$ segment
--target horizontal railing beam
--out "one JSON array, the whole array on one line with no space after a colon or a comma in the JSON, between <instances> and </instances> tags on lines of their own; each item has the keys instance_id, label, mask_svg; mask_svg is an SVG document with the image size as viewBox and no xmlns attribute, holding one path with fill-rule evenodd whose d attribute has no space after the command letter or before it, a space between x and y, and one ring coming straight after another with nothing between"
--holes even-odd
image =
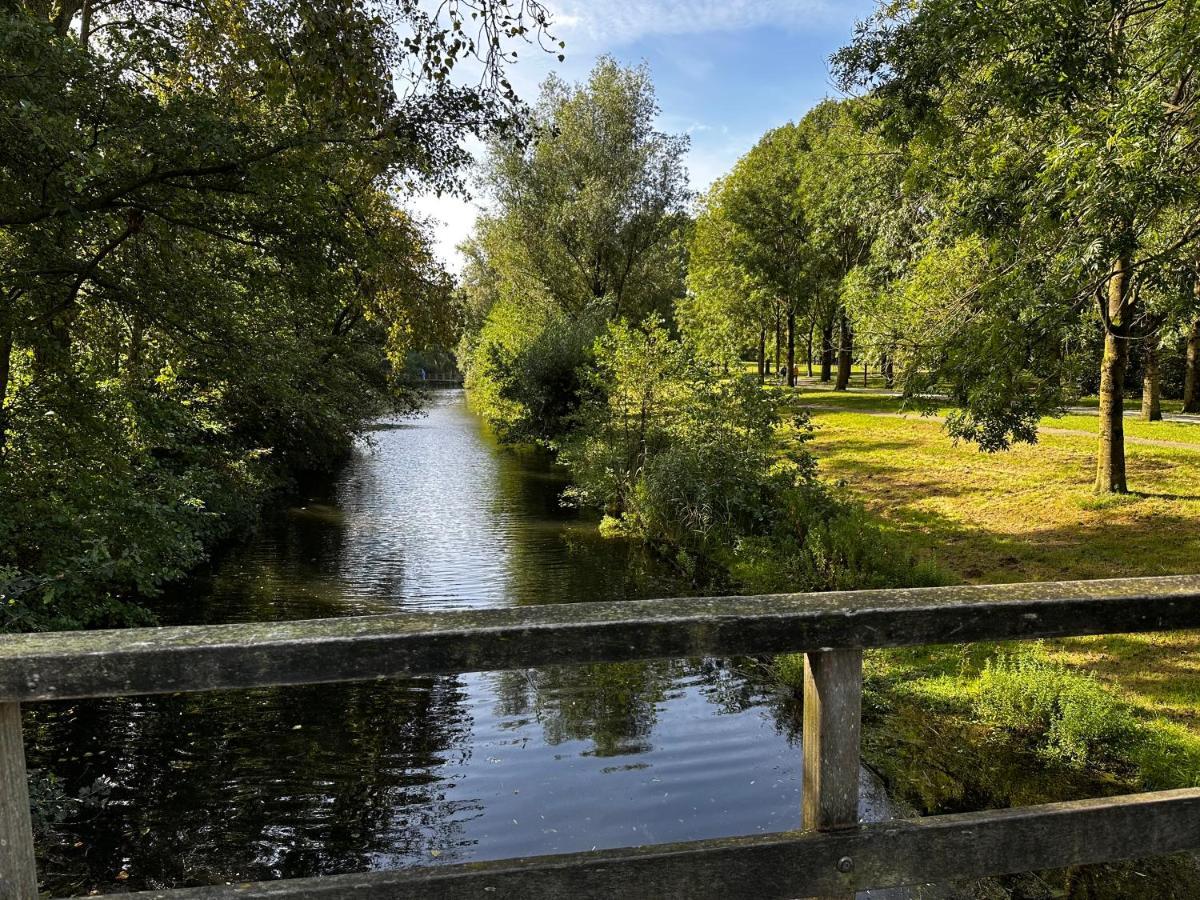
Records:
<instances>
[{"instance_id":1,"label":"horizontal railing beam","mask_svg":"<svg viewBox=\"0 0 1200 900\"><path fill-rule=\"evenodd\" d=\"M0 636L0 703L361 680L399 676L674 657L716 656L1168 630L1200 627L1200 575L1082 582L950 587L784 595L567 604L283 622Z\"/></svg>"},{"instance_id":2,"label":"horizontal railing beam","mask_svg":"<svg viewBox=\"0 0 1200 900\"><path fill-rule=\"evenodd\" d=\"M756 900L850 893L854 891L957 880L1161 855L1200 847L1200 790L1176 791L896 821L829 833L789 833L585 853L384 872L132 894L142 900L261 900L302 897L324 900L460 900L486 898L521 900L557 900L561 898L642 898L687 897L691 900Z\"/></svg>"}]
</instances>

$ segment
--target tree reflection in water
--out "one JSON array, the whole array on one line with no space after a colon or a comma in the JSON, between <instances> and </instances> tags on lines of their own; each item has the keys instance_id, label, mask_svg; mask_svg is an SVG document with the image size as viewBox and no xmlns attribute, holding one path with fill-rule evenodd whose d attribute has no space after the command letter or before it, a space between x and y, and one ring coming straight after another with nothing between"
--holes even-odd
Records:
<instances>
[{"instance_id":1,"label":"tree reflection in water","mask_svg":"<svg viewBox=\"0 0 1200 900\"><path fill-rule=\"evenodd\" d=\"M61 798L47 810L62 820L39 840L44 889L60 894L290 877L702 838L794 827L798 820L800 760L785 700L746 675L753 668L705 660L598 665L369 683L35 705L27 713L29 759L39 796ZM687 592L671 569L631 545L600 539L594 526L558 504L563 479L543 457L498 449L453 392L408 427L377 431L373 450L358 454L332 484L313 486L250 541L164 604L164 620L206 622L359 614L395 610L640 598ZM104 804L73 802L95 784L111 784Z\"/></svg>"}]
</instances>

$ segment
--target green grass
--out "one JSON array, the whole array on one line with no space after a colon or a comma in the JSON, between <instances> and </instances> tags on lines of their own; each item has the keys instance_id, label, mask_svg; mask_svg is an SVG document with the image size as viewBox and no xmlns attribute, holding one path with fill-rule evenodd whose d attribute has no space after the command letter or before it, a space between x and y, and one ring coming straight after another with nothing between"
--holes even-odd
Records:
<instances>
[{"instance_id":1,"label":"green grass","mask_svg":"<svg viewBox=\"0 0 1200 900\"><path fill-rule=\"evenodd\" d=\"M1134 418L1126 417L1124 421L1124 432L1129 437L1143 438L1200 444L1200 424L1191 424L1184 422L1150 422ZM1069 414L1058 418L1044 418L1041 422L1042 427L1059 428L1095 432L1097 427L1097 418L1093 416Z\"/></svg>"},{"instance_id":2,"label":"green grass","mask_svg":"<svg viewBox=\"0 0 1200 900\"><path fill-rule=\"evenodd\" d=\"M887 412L935 421L923 415L923 411L905 403L901 398L865 391L840 392L803 385L792 391L783 387L769 386L768 390L790 396L796 409L818 407L865 412ZM1200 444L1200 425L1183 422L1149 422L1127 416L1123 424L1128 437ZM1044 428L1074 430L1094 436L1098 425L1096 416L1078 413L1069 413L1060 417L1047 416L1041 419L1040 426ZM933 416L944 417L953 407L939 405L931 410ZM1164 411L1171 411L1170 406L1179 407L1177 402L1164 402ZM1089 405L1089 400L1081 401L1078 406ZM1095 399L1090 397L1090 405L1096 405ZM1135 409L1138 403L1134 402L1128 406Z\"/></svg>"},{"instance_id":3,"label":"green grass","mask_svg":"<svg viewBox=\"0 0 1200 900\"><path fill-rule=\"evenodd\" d=\"M869 651L866 660L864 757L887 781L893 794L923 813L949 812L1200 785L1200 632L1112 635L1035 643L975 644ZM1130 496L1101 496L1093 493L1097 418L1078 414L1044 421L1039 443L991 455L949 440L938 420L907 412L903 418L876 414L902 412L899 399L862 392L845 394L805 385L795 392L795 404L807 407L815 430L811 444L826 478L839 482L916 547L918 553L953 579L971 584L1195 573L1200 565L1200 426L1125 419L1127 436L1197 445L1196 448L1127 444ZM1097 900L1200 896L1200 866L1189 856L1044 874L1036 889ZM801 660L777 660L776 675L795 687L802 682Z\"/></svg>"},{"instance_id":4,"label":"green grass","mask_svg":"<svg viewBox=\"0 0 1200 900\"><path fill-rule=\"evenodd\" d=\"M809 406L815 433L811 443L826 478L839 481L916 546L918 553L958 581L978 583L1082 579L1194 573L1200 566L1200 426L1127 421L1128 434L1197 444L1197 449L1130 444L1127 449L1131 496L1099 497L1091 491L1095 456L1095 418L1076 416L1050 422L1052 428L1079 428L1080 434L1043 434L1038 444L991 455L949 440L936 420L872 415L865 410L897 410L898 400L804 389L796 401ZM1114 635L1040 643L1030 651L1037 664L1025 674L1093 698L1102 719L1112 716L1138 723L1136 741L1097 741L1076 757L1094 777L1117 778L1132 786L1169 787L1200 784L1200 632ZM868 671L874 690L885 706L939 710L968 727L1007 732L1013 740L1029 738L979 705L980 682L998 659L1024 651L1016 644L908 649L871 654ZM1052 769L1071 760L1051 760L1043 753L1036 761ZM1101 694L1088 695L1075 679L1081 678Z\"/></svg>"}]
</instances>

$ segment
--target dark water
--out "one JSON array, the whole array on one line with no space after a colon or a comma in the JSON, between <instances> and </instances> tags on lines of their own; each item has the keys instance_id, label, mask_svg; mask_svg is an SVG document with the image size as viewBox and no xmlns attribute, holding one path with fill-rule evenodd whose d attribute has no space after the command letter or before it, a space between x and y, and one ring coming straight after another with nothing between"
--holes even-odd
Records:
<instances>
[{"instance_id":1,"label":"dark water","mask_svg":"<svg viewBox=\"0 0 1200 900\"><path fill-rule=\"evenodd\" d=\"M780 830L798 826L801 761L792 700L754 680L748 665L719 660L691 660L474 674L368 683L42 705L29 714L27 742L35 792L56 821L39 838L44 889L59 894L267 879L633 845ZM355 615L405 609L441 609L649 597L683 593L674 573L625 543L599 538L594 525L558 505L563 479L542 459L497 448L457 392L446 392L422 419L382 425L334 482L278 516L251 542L225 558L212 574L170 599L168 619L203 622ZM869 784L862 808L866 817L882 817L887 801Z\"/></svg>"}]
</instances>

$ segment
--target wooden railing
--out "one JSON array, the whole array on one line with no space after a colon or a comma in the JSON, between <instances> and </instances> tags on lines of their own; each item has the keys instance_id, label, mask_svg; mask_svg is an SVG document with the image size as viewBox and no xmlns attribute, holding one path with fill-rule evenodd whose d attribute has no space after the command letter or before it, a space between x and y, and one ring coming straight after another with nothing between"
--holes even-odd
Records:
<instances>
[{"instance_id":1,"label":"wooden railing","mask_svg":"<svg viewBox=\"0 0 1200 900\"><path fill-rule=\"evenodd\" d=\"M672 657L723 656L794 651L806 653L803 736L803 831L524 859L147 893L136 896L205 900L252 897L431 898L687 897L720 900L853 895L854 891L1062 867L1200 849L1200 790L1184 790L859 825L857 820L863 648L1200 628L1200 575L1150 579L577 604L272 623L0 636L0 897L27 900L38 897L19 704L47 700L379 679L401 676Z\"/></svg>"}]
</instances>

